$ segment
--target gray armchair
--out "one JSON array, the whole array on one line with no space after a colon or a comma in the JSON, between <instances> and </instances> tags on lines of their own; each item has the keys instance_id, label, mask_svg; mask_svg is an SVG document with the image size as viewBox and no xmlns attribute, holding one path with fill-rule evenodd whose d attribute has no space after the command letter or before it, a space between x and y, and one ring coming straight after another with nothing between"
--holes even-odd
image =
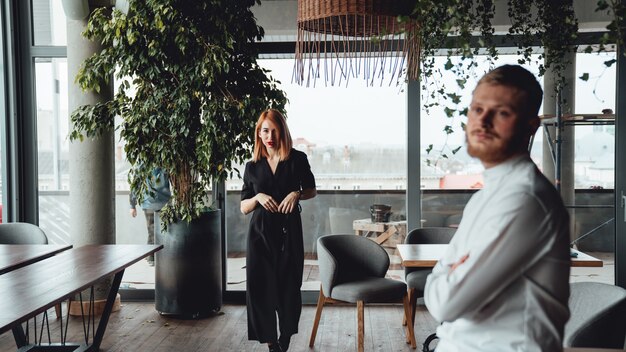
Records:
<instances>
[{"instance_id":1,"label":"gray armchair","mask_svg":"<svg viewBox=\"0 0 626 352\"><path fill-rule=\"evenodd\" d=\"M404 282L385 278L390 262L388 255L380 245L369 239L359 236L345 234L347 235L328 235L318 238L318 257L321 285L315 318L311 334L309 346L313 347L324 303L345 302L357 304L357 347L359 352L363 352L364 344L364 303L389 303L402 301L404 305L404 311L405 317L410 312L406 286ZM416 348L413 327L407 324L407 343Z\"/></svg>"},{"instance_id":2,"label":"gray armchair","mask_svg":"<svg viewBox=\"0 0 626 352\"><path fill-rule=\"evenodd\" d=\"M48 239L44 232L38 226L28 223L5 223L0 225L0 244L48 244Z\"/></svg>"},{"instance_id":3,"label":"gray armchair","mask_svg":"<svg viewBox=\"0 0 626 352\"><path fill-rule=\"evenodd\" d=\"M626 290L618 286L592 282L580 282L570 284L570 294L569 305L571 316L566 324L563 343L565 347L582 347L605 348L623 349L626 335Z\"/></svg>"},{"instance_id":4,"label":"gray armchair","mask_svg":"<svg viewBox=\"0 0 626 352\"><path fill-rule=\"evenodd\" d=\"M442 227L425 227L411 230L405 238L405 244L448 244L456 231L456 228ZM408 288L408 292L411 310L411 321L414 322L416 303L417 298L423 297L426 280L427 276L433 271L429 268L405 268L405 278Z\"/></svg>"},{"instance_id":5,"label":"gray armchair","mask_svg":"<svg viewBox=\"0 0 626 352\"><path fill-rule=\"evenodd\" d=\"M28 223L14 222L16 223L8 223L0 224L0 244L14 244L18 245L31 244L48 244L48 240L47 237L42 229L35 225ZM55 306L55 311L58 319L61 315L61 305L59 304Z\"/></svg>"}]
</instances>

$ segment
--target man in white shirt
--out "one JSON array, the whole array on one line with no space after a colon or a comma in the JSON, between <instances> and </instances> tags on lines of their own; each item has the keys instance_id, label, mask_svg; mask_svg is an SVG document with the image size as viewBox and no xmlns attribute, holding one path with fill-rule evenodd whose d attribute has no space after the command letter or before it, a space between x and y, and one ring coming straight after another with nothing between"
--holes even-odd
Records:
<instances>
[{"instance_id":1,"label":"man in white shirt","mask_svg":"<svg viewBox=\"0 0 626 352\"><path fill-rule=\"evenodd\" d=\"M481 78L473 93L466 129L468 154L481 160L484 167L484 188L476 193L467 204L457 231L444 257L440 260L427 280L424 297L427 308L436 320L442 323L437 330L439 341L436 352L457 352L561 351L564 326L569 317L568 307L570 258L569 253L569 217L556 189L539 171L529 157L528 148L529 140L540 124L537 114L542 100L543 92L535 77L521 66L505 65L491 71Z\"/></svg>"}]
</instances>

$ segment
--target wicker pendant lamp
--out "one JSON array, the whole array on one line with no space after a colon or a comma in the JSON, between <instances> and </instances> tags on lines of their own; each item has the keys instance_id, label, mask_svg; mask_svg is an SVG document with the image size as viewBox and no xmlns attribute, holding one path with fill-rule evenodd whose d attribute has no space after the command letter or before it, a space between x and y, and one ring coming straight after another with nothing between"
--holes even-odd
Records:
<instances>
[{"instance_id":1,"label":"wicker pendant lamp","mask_svg":"<svg viewBox=\"0 0 626 352\"><path fill-rule=\"evenodd\" d=\"M326 84L334 85L347 84L351 77L361 77L369 84L388 82L398 82L403 76L409 79L417 79L419 72L419 61L420 45L417 22L410 20L399 23L398 16L410 14L415 2L414 0L298 0L297 39L293 80L299 84L314 85L317 78L323 78Z\"/></svg>"}]
</instances>

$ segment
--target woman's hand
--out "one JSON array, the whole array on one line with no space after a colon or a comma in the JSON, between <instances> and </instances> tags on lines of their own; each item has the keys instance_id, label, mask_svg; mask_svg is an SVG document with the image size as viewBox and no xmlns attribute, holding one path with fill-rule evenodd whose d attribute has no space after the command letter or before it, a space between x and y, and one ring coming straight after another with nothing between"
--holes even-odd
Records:
<instances>
[{"instance_id":1,"label":"woman's hand","mask_svg":"<svg viewBox=\"0 0 626 352\"><path fill-rule=\"evenodd\" d=\"M300 193L296 191L293 191L288 194L283 200L278 207L278 211L282 213L288 214L292 212L294 210L298 203L300 197Z\"/></svg>"},{"instance_id":2,"label":"woman's hand","mask_svg":"<svg viewBox=\"0 0 626 352\"><path fill-rule=\"evenodd\" d=\"M261 206L265 209L270 212L276 212L279 210L279 206L275 200L270 196L266 194L262 193L259 193L256 195L256 199Z\"/></svg>"}]
</instances>

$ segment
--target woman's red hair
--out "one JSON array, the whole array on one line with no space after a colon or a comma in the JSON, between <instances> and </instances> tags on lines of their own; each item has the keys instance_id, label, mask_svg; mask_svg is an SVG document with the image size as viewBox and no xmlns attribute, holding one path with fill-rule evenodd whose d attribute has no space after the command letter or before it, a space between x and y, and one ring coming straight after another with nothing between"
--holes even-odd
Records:
<instances>
[{"instance_id":1,"label":"woman's red hair","mask_svg":"<svg viewBox=\"0 0 626 352\"><path fill-rule=\"evenodd\" d=\"M269 157L266 149L259 137L260 130L263 122L269 120L277 126L279 131L278 148L277 148L281 161L286 160L289 158L292 147L292 138L284 116L279 111L272 109L268 109L261 113L257 122L255 130L255 142L253 154L253 161L257 162L264 157Z\"/></svg>"}]
</instances>

